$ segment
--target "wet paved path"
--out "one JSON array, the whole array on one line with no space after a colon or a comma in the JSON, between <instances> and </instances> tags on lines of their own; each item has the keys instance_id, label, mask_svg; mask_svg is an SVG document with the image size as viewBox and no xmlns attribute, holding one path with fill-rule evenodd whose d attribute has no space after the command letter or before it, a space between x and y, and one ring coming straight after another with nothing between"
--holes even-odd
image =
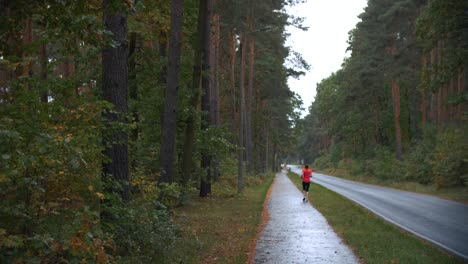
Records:
<instances>
[{"instance_id":1,"label":"wet paved path","mask_svg":"<svg viewBox=\"0 0 468 264\"><path fill-rule=\"evenodd\" d=\"M342 264L353 263L359 263L352 251L347 247L328 224L325 218L314 208L308 203L302 203L302 194L287 177L285 173L278 173L272 187L270 199L267 204L268 213L270 218L265 228L257 241L254 263L333 263Z\"/></svg>"}]
</instances>

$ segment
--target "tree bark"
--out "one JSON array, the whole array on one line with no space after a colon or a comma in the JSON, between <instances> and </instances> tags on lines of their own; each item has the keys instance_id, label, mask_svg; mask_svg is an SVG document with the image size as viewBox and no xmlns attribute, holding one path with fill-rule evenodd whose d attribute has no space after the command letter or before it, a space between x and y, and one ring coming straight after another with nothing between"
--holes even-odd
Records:
<instances>
[{"instance_id":1,"label":"tree bark","mask_svg":"<svg viewBox=\"0 0 468 264\"><path fill-rule=\"evenodd\" d=\"M230 36L230 42L229 40L230 46L230 80L231 102L231 131L232 135L234 135L236 131L236 103L235 82L235 70L236 48L236 43L234 29L231 29Z\"/></svg>"},{"instance_id":2,"label":"tree bark","mask_svg":"<svg viewBox=\"0 0 468 264\"><path fill-rule=\"evenodd\" d=\"M432 88L431 90L430 105L430 120L435 123L436 121L436 95ZM431 86L433 86L433 83L435 79L435 66L436 68L435 61L435 49L433 49L431 50L430 59L431 74L430 78L431 82Z\"/></svg>"},{"instance_id":3,"label":"tree bark","mask_svg":"<svg viewBox=\"0 0 468 264\"><path fill-rule=\"evenodd\" d=\"M413 84L411 87L411 111L412 113L411 118L412 134L410 130L410 138L418 138L418 129L418 118L419 114L418 110L417 85L417 78L413 79ZM416 65L414 68L416 72Z\"/></svg>"},{"instance_id":4,"label":"tree bark","mask_svg":"<svg viewBox=\"0 0 468 264\"><path fill-rule=\"evenodd\" d=\"M238 163L238 193L241 193L243 190L243 162L244 140L244 100L245 102L244 95L245 69L246 59L246 46L247 40L245 32L241 32L241 36L240 51L241 55L240 78L239 82L240 98L239 121L239 141L238 148L239 146Z\"/></svg>"},{"instance_id":5,"label":"tree bark","mask_svg":"<svg viewBox=\"0 0 468 264\"><path fill-rule=\"evenodd\" d=\"M426 57L423 53L422 56L422 75L421 79L422 83L421 88L421 106L422 120L423 138L425 134L425 128L427 120L427 111L426 100L427 80L427 75L426 77L427 71L427 62Z\"/></svg>"},{"instance_id":6,"label":"tree bark","mask_svg":"<svg viewBox=\"0 0 468 264\"><path fill-rule=\"evenodd\" d=\"M457 90L457 97L461 97L463 95L464 85L464 69L463 67L459 67L458 71ZM460 103L459 102L456 108L456 112L457 120L461 120L462 116L462 104Z\"/></svg>"},{"instance_id":7,"label":"tree bark","mask_svg":"<svg viewBox=\"0 0 468 264\"><path fill-rule=\"evenodd\" d=\"M122 11L112 10L112 0L103 0L103 19L105 27L108 31L112 32L114 41L119 44L117 47L107 47L102 51L103 89L103 99L111 103L115 108L111 111L104 113L104 119L108 122L111 127L113 123L126 123L124 116L128 111L127 96L127 61L128 57L127 34L127 19L126 14ZM110 162L103 163L103 175L104 179L110 177L120 183L122 187L120 190L110 190L119 192L124 202L130 199L129 183L128 150L128 136L126 132L122 130L118 131L113 130L108 137L104 137L104 154L110 158Z\"/></svg>"},{"instance_id":8,"label":"tree bark","mask_svg":"<svg viewBox=\"0 0 468 264\"><path fill-rule=\"evenodd\" d=\"M210 31L211 5L210 0L202 0L204 7L206 16L204 20L203 31L203 44L202 79L202 86L203 92L201 105L202 115L201 129L205 130L209 129L210 121L210 91L210 79L209 74L210 70ZM201 177L200 186L200 197L206 197L211 191L211 170L210 168L211 158L206 148L203 148L201 155L201 170L206 173Z\"/></svg>"},{"instance_id":9,"label":"tree bark","mask_svg":"<svg viewBox=\"0 0 468 264\"><path fill-rule=\"evenodd\" d=\"M47 48L47 45L45 44L44 43L41 47L40 53L41 63L41 80L45 82L47 81L48 77L48 73L47 69L48 65ZM47 103L48 101L48 93L49 92L45 91L43 92L42 92L40 100L41 100L41 102Z\"/></svg>"},{"instance_id":10,"label":"tree bark","mask_svg":"<svg viewBox=\"0 0 468 264\"><path fill-rule=\"evenodd\" d=\"M191 178L193 163L193 153L195 138L195 126L196 120L195 120L197 108L199 103L200 95L200 91L201 69L203 46L204 41L203 37L205 18L206 20L205 0L201 0L199 4L198 24L196 37L194 45L194 57L192 79L192 91L190 105L192 113L189 115L185 132L184 149L182 164L182 182L185 186Z\"/></svg>"},{"instance_id":11,"label":"tree bark","mask_svg":"<svg viewBox=\"0 0 468 264\"><path fill-rule=\"evenodd\" d=\"M246 110L246 162L247 160L246 168L247 174L252 173L252 114L253 87L254 85L254 77L255 41L252 35L249 39L249 79L247 97Z\"/></svg>"},{"instance_id":12,"label":"tree bark","mask_svg":"<svg viewBox=\"0 0 468 264\"><path fill-rule=\"evenodd\" d=\"M162 135L162 140L160 152L161 162L161 174L158 183L172 183L174 179L175 173L174 163L175 161L175 140L177 120L177 102L179 83L182 37L183 0L171 0L171 14L170 43L168 63L167 84L165 96L164 119Z\"/></svg>"},{"instance_id":13,"label":"tree bark","mask_svg":"<svg viewBox=\"0 0 468 264\"><path fill-rule=\"evenodd\" d=\"M395 130L396 152L396 157L398 160L402 160L402 151L401 138L400 117L400 90L398 85L396 81L392 79L391 82L392 94L393 102L394 114Z\"/></svg>"},{"instance_id":14,"label":"tree bark","mask_svg":"<svg viewBox=\"0 0 468 264\"><path fill-rule=\"evenodd\" d=\"M219 56L219 48L218 50L219 42L218 30L219 26L219 14L213 12L211 18L210 50L210 65L211 71L209 72L210 78L211 97L210 100L210 122L211 126L217 128L219 125L218 121L219 117L219 107L218 103L219 95L219 87L218 82L219 70L218 66ZM219 170L219 163L216 156L213 156L213 179L215 182L218 180ZM216 4L216 0L212 0L212 5Z\"/></svg>"}]
</instances>

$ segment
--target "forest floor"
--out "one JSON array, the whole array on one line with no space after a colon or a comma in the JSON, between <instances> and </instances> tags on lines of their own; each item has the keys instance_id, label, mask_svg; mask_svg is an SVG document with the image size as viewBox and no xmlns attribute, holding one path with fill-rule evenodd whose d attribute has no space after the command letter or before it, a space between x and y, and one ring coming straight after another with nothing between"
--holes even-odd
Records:
<instances>
[{"instance_id":1,"label":"forest floor","mask_svg":"<svg viewBox=\"0 0 468 264\"><path fill-rule=\"evenodd\" d=\"M244 178L245 187L242 194L237 194L235 181L224 178L212 185L212 196L201 198L195 195L184 205L174 210L174 222L181 227L183 244L179 248L176 253L185 255L183 263L248 263L251 251L252 243L255 239L262 216L263 206L269 188L273 180L273 173L267 177L252 177Z\"/></svg>"},{"instance_id":2,"label":"forest floor","mask_svg":"<svg viewBox=\"0 0 468 264\"><path fill-rule=\"evenodd\" d=\"M461 187L439 188L435 186L431 185L425 185L415 182L407 182L384 180L378 179L373 177L359 176L354 176L350 174L347 170L343 169L327 169L323 170L314 170L316 172L345 179L359 182L402 190L412 192L434 196L441 198L455 201L463 203L468 205L468 187Z\"/></svg>"}]
</instances>

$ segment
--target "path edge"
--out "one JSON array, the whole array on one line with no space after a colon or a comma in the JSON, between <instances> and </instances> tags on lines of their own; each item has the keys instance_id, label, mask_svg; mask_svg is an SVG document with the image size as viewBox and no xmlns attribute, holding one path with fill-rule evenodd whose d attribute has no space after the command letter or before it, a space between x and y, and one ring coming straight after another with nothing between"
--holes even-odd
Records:
<instances>
[{"instance_id":1,"label":"path edge","mask_svg":"<svg viewBox=\"0 0 468 264\"><path fill-rule=\"evenodd\" d=\"M258 241L270 218L268 211L267 205L270 200L270 196L274 185L276 181L278 172L273 176L275 177L268 190L264 200L262 214L261 216L259 225L258 225L255 237L251 241L249 247L249 251L248 264L253 264L255 259L257 241ZM284 172L279 172L282 173Z\"/></svg>"}]
</instances>

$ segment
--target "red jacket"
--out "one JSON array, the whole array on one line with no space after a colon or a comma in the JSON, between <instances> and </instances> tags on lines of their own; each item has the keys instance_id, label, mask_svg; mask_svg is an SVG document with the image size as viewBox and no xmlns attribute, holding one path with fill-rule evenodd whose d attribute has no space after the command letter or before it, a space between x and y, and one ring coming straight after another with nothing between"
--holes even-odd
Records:
<instances>
[{"instance_id":1,"label":"red jacket","mask_svg":"<svg viewBox=\"0 0 468 264\"><path fill-rule=\"evenodd\" d=\"M312 170L310 169L303 169L302 172L302 181L305 183L309 183L312 176Z\"/></svg>"}]
</instances>

